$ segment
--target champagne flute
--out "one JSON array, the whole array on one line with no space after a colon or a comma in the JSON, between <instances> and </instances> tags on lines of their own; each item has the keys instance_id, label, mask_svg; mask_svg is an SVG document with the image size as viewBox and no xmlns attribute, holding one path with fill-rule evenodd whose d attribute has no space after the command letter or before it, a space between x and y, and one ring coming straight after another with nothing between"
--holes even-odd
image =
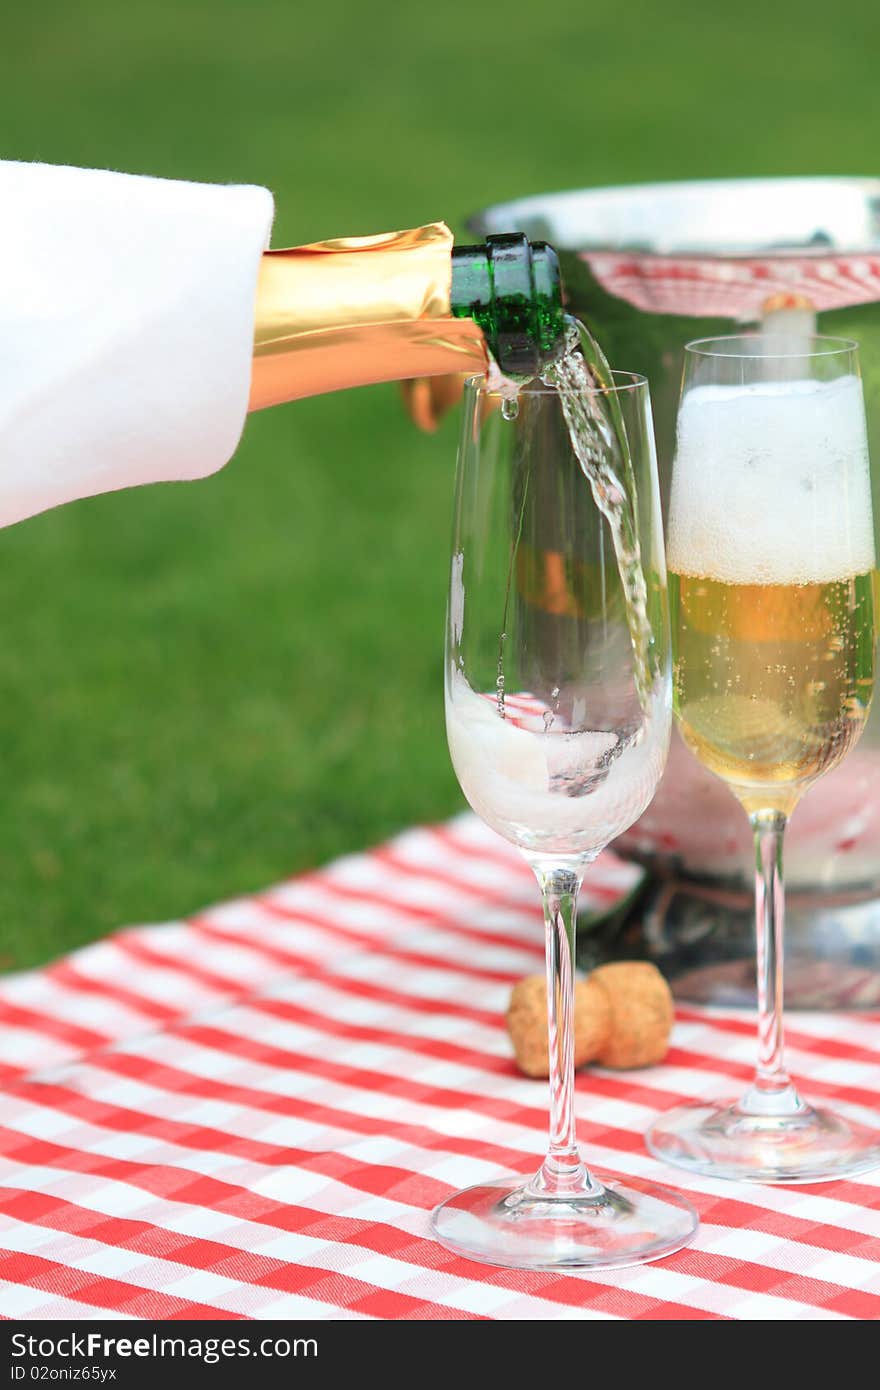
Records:
<instances>
[{"instance_id":1,"label":"champagne flute","mask_svg":"<svg viewBox=\"0 0 880 1390\"><path fill-rule=\"evenodd\" d=\"M725 782L748 814L755 838L758 1013L758 1064L755 1079L739 1101L679 1107L659 1118L648 1135L648 1148L658 1157L703 1174L756 1181L808 1182L850 1175L880 1165L880 1133L867 1115L817 1109L802 1099L786 1071L783 1044L783 838L789 818L805 792L852 750L866 721L873 690L876 655L876 559L871 476L857 346L847 339L751 335L698 341L687 346L672 484L668 555L675 660L674 709L684 740L702 763Z\"/></svg>"},{"instance_id":2,"label":"champagne flute","mask_svg":"<svg viewBox=\"0 0 880 1390\"><path fill-rule=\"evenodd\" d=\"M466 386L458 463L446 654L446 712L450 754L463 791L477 815L520 849L536 876L544 901L549 1028L550 1142L547 1158L531 1181L518 1176L481 1184L454 1195L432 1213L433 1230L444 1245L475 1260L514 1267L614 1267L656 1258L686 1245L696 1231L696 1214L683 1198L649 1182L590 1174L582 1162L576 1141L574 1103L573 976L576 903L584 871L611 839L632 823L649 803L663 769L672 719L665 567L648 385L642 378L617 373L609 391L556 391L536 382L512 404L476 378ZM606 471L590 485L582 469L612 458L615 426L625 427L632 463L617 456L619 483ZM581 463L573 449L566 419L581 422Z\"/></svg>"}]
</instances>

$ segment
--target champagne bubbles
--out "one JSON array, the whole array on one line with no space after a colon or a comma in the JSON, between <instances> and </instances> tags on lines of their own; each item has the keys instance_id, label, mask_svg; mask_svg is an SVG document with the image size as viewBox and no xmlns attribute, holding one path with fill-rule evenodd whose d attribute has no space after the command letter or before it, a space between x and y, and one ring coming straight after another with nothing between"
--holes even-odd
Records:
<instances>
[{"instance_id":1,"label":"champagne bubbles","mask_svg":"<svg viewBox=\"0 0 880 1390\"><path fill-rule=\"evenodd\" d=\"M817 584L870 571L875 565L871 494L865 416L859 379L849 374L831 381L807 380L758 381L743 385L700 385L687 390L681 403L670 509L668 560L672 571L737 584Z\"/></svg>"}]
</instances>

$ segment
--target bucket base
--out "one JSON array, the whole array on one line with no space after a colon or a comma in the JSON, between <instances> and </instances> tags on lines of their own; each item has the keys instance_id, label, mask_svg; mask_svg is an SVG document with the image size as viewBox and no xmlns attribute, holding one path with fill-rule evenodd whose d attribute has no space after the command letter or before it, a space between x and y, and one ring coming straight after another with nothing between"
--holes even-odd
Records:
<instances>
[{"instance_id":1,"label":"bucket base","mask_svg":"<svg viewBox=\"0 0 880 1390\"><path fill-rule=\"evenodd\" d=\"M659 878L648 872L636 890L610 914L583 917L579 927L577 963L584 971L614 959L648 959L667 977L676 998L689 1002L730 1007L756 1007L754 909L748 895L736 888L727 889L684 878ZM806 1009L877 1009L880 1005L880 899L852 894L821 896L793 891L787 897L785 936L785 1006Z\"/></svg>"}]
</instances>

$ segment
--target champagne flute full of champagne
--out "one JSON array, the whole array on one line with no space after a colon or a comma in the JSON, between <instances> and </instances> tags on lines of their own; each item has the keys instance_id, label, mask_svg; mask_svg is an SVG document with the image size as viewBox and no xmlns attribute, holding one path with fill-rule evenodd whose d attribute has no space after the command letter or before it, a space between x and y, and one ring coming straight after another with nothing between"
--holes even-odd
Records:
<instances>
[{"instance_id":1,"label":"champagne flute full of champagne","mask_svg":"<svg viewBox=\"0 0 880 1390\"><path fill-rule=\"evenodd\" d=\"M701 1173L755 1181L807 1182L859 1173L880 1164L880 1131L869 1115L816 1108L803 1099L786 1071L783 1044L783 840L788 820L805 794L855 746L866 721L873 693L877 640L877 570L871 472L857 346L848 340L755 334L694 342L686 348L670 506L668 556L674 659L674 707L682 737L699 760L726 783L747 813L755 838L758 1013L758 1066L754 1081L739 1101L679 1107L660 1118L647 1138L654 1155Z\"/></svg>"}]
</instances>

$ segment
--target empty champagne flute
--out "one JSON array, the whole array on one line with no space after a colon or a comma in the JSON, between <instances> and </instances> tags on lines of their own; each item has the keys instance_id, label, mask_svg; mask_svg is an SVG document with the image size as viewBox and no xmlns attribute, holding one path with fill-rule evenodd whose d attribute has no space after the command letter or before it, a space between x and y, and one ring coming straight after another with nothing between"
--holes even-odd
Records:
<instances>
[{"instance_id":1,"label":"empty champagne flute","mask_svg":"<svg viewBox=\"0 0 880 1390\"><path fill-rule=\"evenodd\" d=\"M573 982L576 906L583 873L604 847L638 817L652 798L665 762L671 719L670 661L664 552L649 394L646 380L617 372L610 390L551 388L535 382L510 402L475 378L466 387L457 477L446 652L446 713L450 753L462 790L479 817L520 849L535 874L543 896L546 942L550 1085L550 1147L534 1178L509 1177L467 1189L444 1202L432 1215L433 1230L444 1245L477 1261L527 1268L620 1266L657 1258L687 1244L697 1228L696 1214L682 1197L647 1181L593 1174L583 1165L576 1141L574 1107Z\"/></svg>"},{"instance_id":2,"label":"empty champagne flute","mask_svg":"<svg viewBox=\"0 0 880 1390\"><path fill-rule=\"evenodd\" d=\"M726 783L748 816L755 838L758 1011L758 1065L754 1080L740 1100L682 1106L660 1117L647 1136L650 1151L672 1163L713 1176L778 1182L808 1182L850 1175L880 1165L880 1133L869 1115L816 1108L802 1098L786 1071L783 1044L783 839L788 819L805 793L852 750L867 719L875 676L877 578L871 471L856 343L844 339L753 335L692 342L687 346L670 505L668 557L673 630L675 712L684 740L702 763Z\"/></svg>"}]
</instances>

